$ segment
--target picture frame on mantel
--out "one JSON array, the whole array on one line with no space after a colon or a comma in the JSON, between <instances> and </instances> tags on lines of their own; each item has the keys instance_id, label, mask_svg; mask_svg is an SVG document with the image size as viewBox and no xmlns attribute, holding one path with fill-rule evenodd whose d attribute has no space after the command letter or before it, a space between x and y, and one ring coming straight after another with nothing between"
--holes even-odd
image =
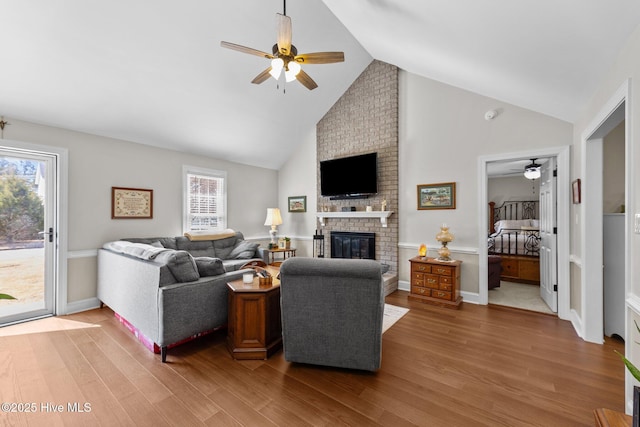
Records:
<instances>
[{"instance_id":1,"label":"picture frame on mantel","mask_svg":"<svg viewBox=\"0 0 640 427\"><path fill-rule=\"evenodd\" d=\"M423 210L452 209L456 208L456 182L446 182L448 183L424 184L417 185L417 210Z\"/></svg>"},{"instance_id":2,"label":"picture frame on mantel","mask_svg":"<svg viewBox=\"0 0 640 427\"><path fill-rule=\"evenodd\" d=\"M128 188L122 187L112 187L111 196L111 219L153 219L153 189Z\"/></svg>"}]
</instances>

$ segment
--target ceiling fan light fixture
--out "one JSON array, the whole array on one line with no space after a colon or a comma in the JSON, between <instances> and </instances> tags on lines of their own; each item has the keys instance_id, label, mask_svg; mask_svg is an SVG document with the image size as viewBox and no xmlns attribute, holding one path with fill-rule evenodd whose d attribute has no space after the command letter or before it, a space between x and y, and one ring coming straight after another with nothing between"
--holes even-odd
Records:
<instances>
[{"instance_id":1,"label":"ceiling fan light fixture","mask_svg":"<svg viewBox=\"0 0 640 427\"><path fill-rule=\"evenodd\" d=\"M541 174L541 169L540 171L541 165L540 165L534 162L538 159L531 159L531 163L525 166L524 173L525 178L532 180L534 180L540 178Z\"/></svg>"},{"instance_id":2,"label":"ceiling fan light fixture","mask_svg":"<svg viewBox=\"0 0 640 427\"><path fill-rule=\"evenodd\" d=\"M274 58L271 62L271 69L269 73L274 79L278 80L284 66L284 61L280 58Z\"/></svg>"},{"instance_id":3,"label":"ceiling fan light fixture","mask_svg":"<svg viewBox=\"0 0 640 427\"><path fill-rule=\"evenodd\" d=\"M301 67L297 62L291 61L287 64L287 69L285 72L285 81L290 82L296 79L296 77L300 71Z\"/></svg>"}]
</instances>

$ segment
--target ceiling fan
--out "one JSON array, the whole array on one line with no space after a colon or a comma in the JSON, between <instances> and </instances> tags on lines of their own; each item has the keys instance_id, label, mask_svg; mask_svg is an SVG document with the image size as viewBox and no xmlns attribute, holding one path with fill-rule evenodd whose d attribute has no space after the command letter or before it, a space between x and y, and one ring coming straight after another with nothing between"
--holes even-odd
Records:
<instances>
[{"instance_id":1,"label":"ceiling fan","mask_svg":"<svg viewBox=\"0 0 640 427\"><path fill-rule=\"evenodd\" d=\"M278 81L283 70L287 82L297 80L310 91L319 86L302 68L301 64L324 64L344 62L344 52L321 52L298 54L297 48L292 43L292 33L291 18L286 15L286 0L283 0L283 14L276 13L277 23L277 42L272 46L272 54L229 42L221 41L221 46L230 49L266 58L271 60L271 65L252 80L253 84L261 84L271 76Z\"/></svg>"}]
</instances>

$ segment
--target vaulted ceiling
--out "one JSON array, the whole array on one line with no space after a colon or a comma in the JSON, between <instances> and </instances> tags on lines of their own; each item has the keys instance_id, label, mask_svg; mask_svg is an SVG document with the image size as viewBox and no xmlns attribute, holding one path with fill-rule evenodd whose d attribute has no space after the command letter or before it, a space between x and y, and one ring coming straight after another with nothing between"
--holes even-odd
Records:
<instances>
[{"instance_id":1,"label":"vaulted ceiling","mask_svg":"<svg viewBox=\"0 0 640 427\"><path fill-rule=\"evenodd\" d=\"M374 58L414 73L568 121L574 121L640 20L640 2L633 0L564 0L560 2L496 0L289 0L286 11L293 23L293 42L300 52L345 51L345 63L303 66L320 87L310 92L297 82L285 83L271 79L258 86L249 82L270 64L268 60L219 47L222 40L269 52L276 39L276 13L284 12L281 0L212 1L208 0L59 0L0 0L0 115L23 120L276 169L280 167L301 140L309 136L319 120Z\"/></svg>"}]
</instances>

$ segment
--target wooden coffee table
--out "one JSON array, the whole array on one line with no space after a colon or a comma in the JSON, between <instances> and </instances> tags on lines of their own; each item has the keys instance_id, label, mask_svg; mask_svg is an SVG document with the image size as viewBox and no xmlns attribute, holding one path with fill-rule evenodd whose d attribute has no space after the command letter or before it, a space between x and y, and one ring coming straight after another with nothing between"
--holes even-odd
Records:
<instances>
[{"instance_id":1,"label":"wooden coffee table","mask_svg":"<svg viewBox=\"0 0 640 427\"><path fill-rule=\"evenodd\" d=\"M227 346L230 353L234 359L266 359L282 347L282 336L280 302L280 282L276 277L280 271L278 267L269 266L265 268L273 275L272 284L267 286L260 286L258 277L254 277L253 283L247 284L240 279L228 283L228 327Z\"/></svg>"}]
</instances>

